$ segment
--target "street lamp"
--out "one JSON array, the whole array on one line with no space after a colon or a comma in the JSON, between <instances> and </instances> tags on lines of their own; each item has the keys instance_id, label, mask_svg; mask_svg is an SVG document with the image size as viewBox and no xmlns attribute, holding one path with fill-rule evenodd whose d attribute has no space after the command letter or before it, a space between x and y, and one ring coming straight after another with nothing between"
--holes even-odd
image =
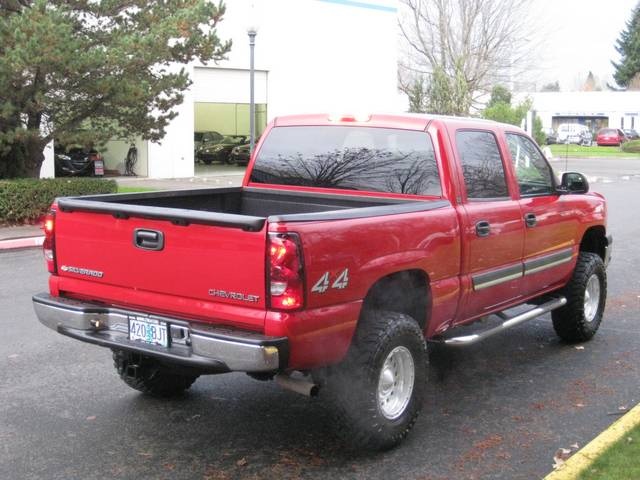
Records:
<instances>
[{"instance_id":1,"label":"street lamp","mask_svg":"<svg viewBox=\"0 0 640 480\"><path fill-rule=\"evenodd\" d=\"M250 128L250 154L252 154L254 150L255 138L255 91L254 78L255 74L254 69L254 58L255 38L257 34L257 26L251 26L246 30L249 37L250 55Z\"/></svg>"}]
</instances>

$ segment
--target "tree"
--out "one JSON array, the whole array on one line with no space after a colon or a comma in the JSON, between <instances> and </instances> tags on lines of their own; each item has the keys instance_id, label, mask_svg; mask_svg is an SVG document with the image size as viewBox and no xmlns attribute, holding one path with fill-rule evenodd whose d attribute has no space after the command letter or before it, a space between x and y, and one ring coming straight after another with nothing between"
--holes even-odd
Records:
<instances>
[{"instance_id":1,"label":"tree","mask_svg":"<svg viewBox=\"0 0 640 480\"><path fill-rule=\"evenodd\" d=\"M409 100L409 113L427 113L428 87L424 78L415 78L408 84L404 85L401 83L401 88L406 94Z\"/></svg>"},{"instance_id":2,"label":"tree","mask_svg":"<svg viewBox=\"0 0 640 480\"><path fill-rule=\"evenodd\" d=\"M560 91L560 87L559 82L557 79L555 82L549 83L542 86L540 90L542 92L558 92Z\"/></svg>"},{"instance_id":3,"label":"tree","mask_svg":"<svg viewBox=\"0 0 640 480\"><path fill-rule=\"evenodd\" d=\"M182 93L191 82L182 64L195 60L221 60L230 49L232 43L218 39L215 28L225 12L224 3L215 4L202 0L118 0L102 1L80 0L9 0L0 2L0 178L11 176L37 176L44 157L43 148L53 139L100 142L116 136L127 138L137 136L156 141L163 137L166 125L177 115L172 109L183 101Z\"/></svg>"},{"instance_id":4,"label":"tree","mask_svg":"<svg viewBox=\"0 0 640 480\"><path fill-rule=\"evenodd\" d=\"M520 126L523 120L531 109L533 104L531 99L527 99L514 107L511 104L511 97L509 94L509 101L497 100L493 104L489 103L482 113L482 117L499 122ZM539 145L543 145L546 137L542 129L542 122L538 117L534 117L533 128L533 136ZM495 92L497 87L493 87Z\"/></svg>"},{"instance_id":5,"label":"tree","mask_svg":"<svg viewBox=\"0 0 640 480\"><path fill-rule=\"evenodd\" d=\"M601 91L602 89L600 81L593 73L592 71L589 71L586 79L581 89L583 91Z\"/></svg>"},{"instance_id":6,"label":"tree","mask_svg":"<svg viewBox=\"0 0 640 480\"><path fill-rule=\"evenodd\" d=\"M422 76L413 75L407 83L399 76L400 90L406 94L409 100L409 112L416 113L430 113L448 115L467 115L472 101L466 83L459 70L456 71L454 77L449 77L441 67L437 66L431 74Z\"/></svg>"},{"instance_id":7,"label":"tree","mask_svg":"<svg viewBox=\"0 0 640 480\"><path fill-rule=\"evenodd\" d=\"M405 12L398 23L406 44L407 56L400 66L400 75L404 78L428 77L429 83L436 87L434 92L445 93L445 97L460 102L449 112L436 112L469 114L471 108L478 105L482 96L487 94L495 83L508 80L517 73L517 65L524 67L527 49L530 45L527 37L532 27L525 11L529 3L525 0L402 0Z\"/></svg>"},{"instance_id":8,"label":"tree","mask_svg":"<svg viewBox=\"0 0 640 480\"><path fill-rule=\"evenodd\" d=\"M446 72L440 67L436 67L432 75L428 90L427 101L427 112L432 113L459 116L463 116L468 115L471 104L471 98L467 83L462 75L461 70L456 70L453 77L448 76Z\"/></svg>"},{"instance_id":9,"label":"tree","mask_svg":"<svg viewBox=\"0 0 640 480\"><path fill-rule=\"evenodd\" d=\"M512 96L510 91L505 87L501 85L497 85L492 88L490 100L487 105L487 109L499 103L504 103L510 106Z\"/></svg>"},{"instance_id":10,"label":"tree","mask_svg":"<svg viewBox=\"0 0 640 480\"><path fill-rule=\"evenodd\" d=\"M631 19L626 23L626 29L622 31L616 42L615 49L621 55L620 63L612 62L614 69L614 78L618 85L625 87L630 87L632 83L640 83L639 81L634 82L634 79L640 79L640 2L635 8L632 13Z\"/></svg>"}]
</instances>

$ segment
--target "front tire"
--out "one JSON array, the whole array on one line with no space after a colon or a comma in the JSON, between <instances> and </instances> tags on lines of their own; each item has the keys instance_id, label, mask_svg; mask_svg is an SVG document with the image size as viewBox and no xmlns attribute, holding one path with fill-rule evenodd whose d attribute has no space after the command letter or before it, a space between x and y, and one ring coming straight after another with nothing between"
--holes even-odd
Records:
<instances>
[{"instance_id":1,"label":"front tire","mask_svg":"<svg viewBox=\"0 0 640 480\"><path fill-rule=\"evenodd\" d=\"M601 323L606 301L607 286L606 271L603 261L597 254L586 252L580 252L571 280L564 288L562 292L567 299L567 305L552 312L553 326L559 337L568 342L572 343L590 340L596 333Z\"/></svg>"},{"instance_id":2,"label":"front tire","mask_svg":"<svg viewBox=\"0 0 640 480\"><path fill-rule=\"evenodd\" d=\"M382 311L370 311L364 313L356 332L347 359L327 378L327 387L336 406L339 433L355 447L376 450L386 450L399 444L407 435L415 423L423 404L427 371L427 348L423 334L417 323L410 317L401 313Z\"/></svg>"},{"instance_id":3,"label":"front tire","mask_svg":"<svg viewBox=\"0 0 640 480\"><path fill-rule=\"evenodd\" d=\"M114 350L113 355L114 365L120 377L128 386L145 394L165 398L179 396L191 386L199 376L195 375L188 375L177 373L162 365L155 359L138 354L119 350Z\"/></svg>"}]
</instances>

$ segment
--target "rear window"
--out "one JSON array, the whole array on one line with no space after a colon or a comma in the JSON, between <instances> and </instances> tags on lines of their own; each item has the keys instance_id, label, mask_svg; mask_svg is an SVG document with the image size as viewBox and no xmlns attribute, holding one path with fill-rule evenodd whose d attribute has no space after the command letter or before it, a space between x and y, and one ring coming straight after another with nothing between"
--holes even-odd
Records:
<instances>
[{"instance_id":1,"label":"rear window","mask_svg":"<svg viewBox=\"0 0 640 480\"><path fill-rule=\"evenodd\" d=\"M347 126L294 126L273 128L270 132L258 153L250 178L251 182L260 183L366 191L441 196L440 181L432 143L429 136L424 132L395 129Z\"/></svg>"},{"instance_id":2,"label":"rear window","mask_svg":"<svg viewBox=\"0 0 640 480\"><path fill-rule=\"evenodd\" d=\"M602 129L600 132L600 134L605 135L615 135L617 134L617 130L613 129Z\"/></svg>"}]
</instances>

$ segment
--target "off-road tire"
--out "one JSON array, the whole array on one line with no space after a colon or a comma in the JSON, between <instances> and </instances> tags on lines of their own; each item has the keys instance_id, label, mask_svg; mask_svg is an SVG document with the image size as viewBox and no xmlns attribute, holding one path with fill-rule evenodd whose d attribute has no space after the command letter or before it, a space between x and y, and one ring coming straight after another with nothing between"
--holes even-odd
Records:
<instances>
[{"instance_id":1,"label":"off-road tire","mask_svg":"<svg viewBox=\"0 0 640 480\"><path fill-rule=\"evenodd\" d=\"M587 252L580 252L573 274L571 279L561 292L567 299L566 305L552 312L553 326L558 336L564 340L571 343L581 342L589 340L594 336L600 325L605 308L607 289L607 282L605 266L600 256L596 254ZM588 283L595 276L599 286L599 297L596 310L591 319L587 318L585 308L585 299Z\"/></svg>"},{"instance_id":2,"label":"off-road tire","mask_svg":"<svg viewBox=\"0 0 640 480\"><path fill-rule=\"evenodd\" d=\"M335 406L338 433L354 448L372 450L386 450L398 445L407 435L415 423L421 409L424 397L428 360L426 343L422 332L416 321L404 314L386 311L368 311L363 314L353 339L347 358L326 377L326 387ZM413 384L409 399L396 418L388 418L380 408L379 391L382 384L382 371L386 360L399 350L407 359L407 352L413 363ZM392 390L397 388L393 382Z\"/></svg>"},{"instance_id":3,"label":"off-road tire","mask_svg":"<svg viewBox=\"0 0 640 480\"><path fill-rule=\"evenodd\" d=\"M179 396L191 386L199 376L195 375L186 375L174 372L162 365L152 358L116 349L113 353L114 365L120 378L130 387L145 394L165 398Z\"/></svg>"}]
</instances>

